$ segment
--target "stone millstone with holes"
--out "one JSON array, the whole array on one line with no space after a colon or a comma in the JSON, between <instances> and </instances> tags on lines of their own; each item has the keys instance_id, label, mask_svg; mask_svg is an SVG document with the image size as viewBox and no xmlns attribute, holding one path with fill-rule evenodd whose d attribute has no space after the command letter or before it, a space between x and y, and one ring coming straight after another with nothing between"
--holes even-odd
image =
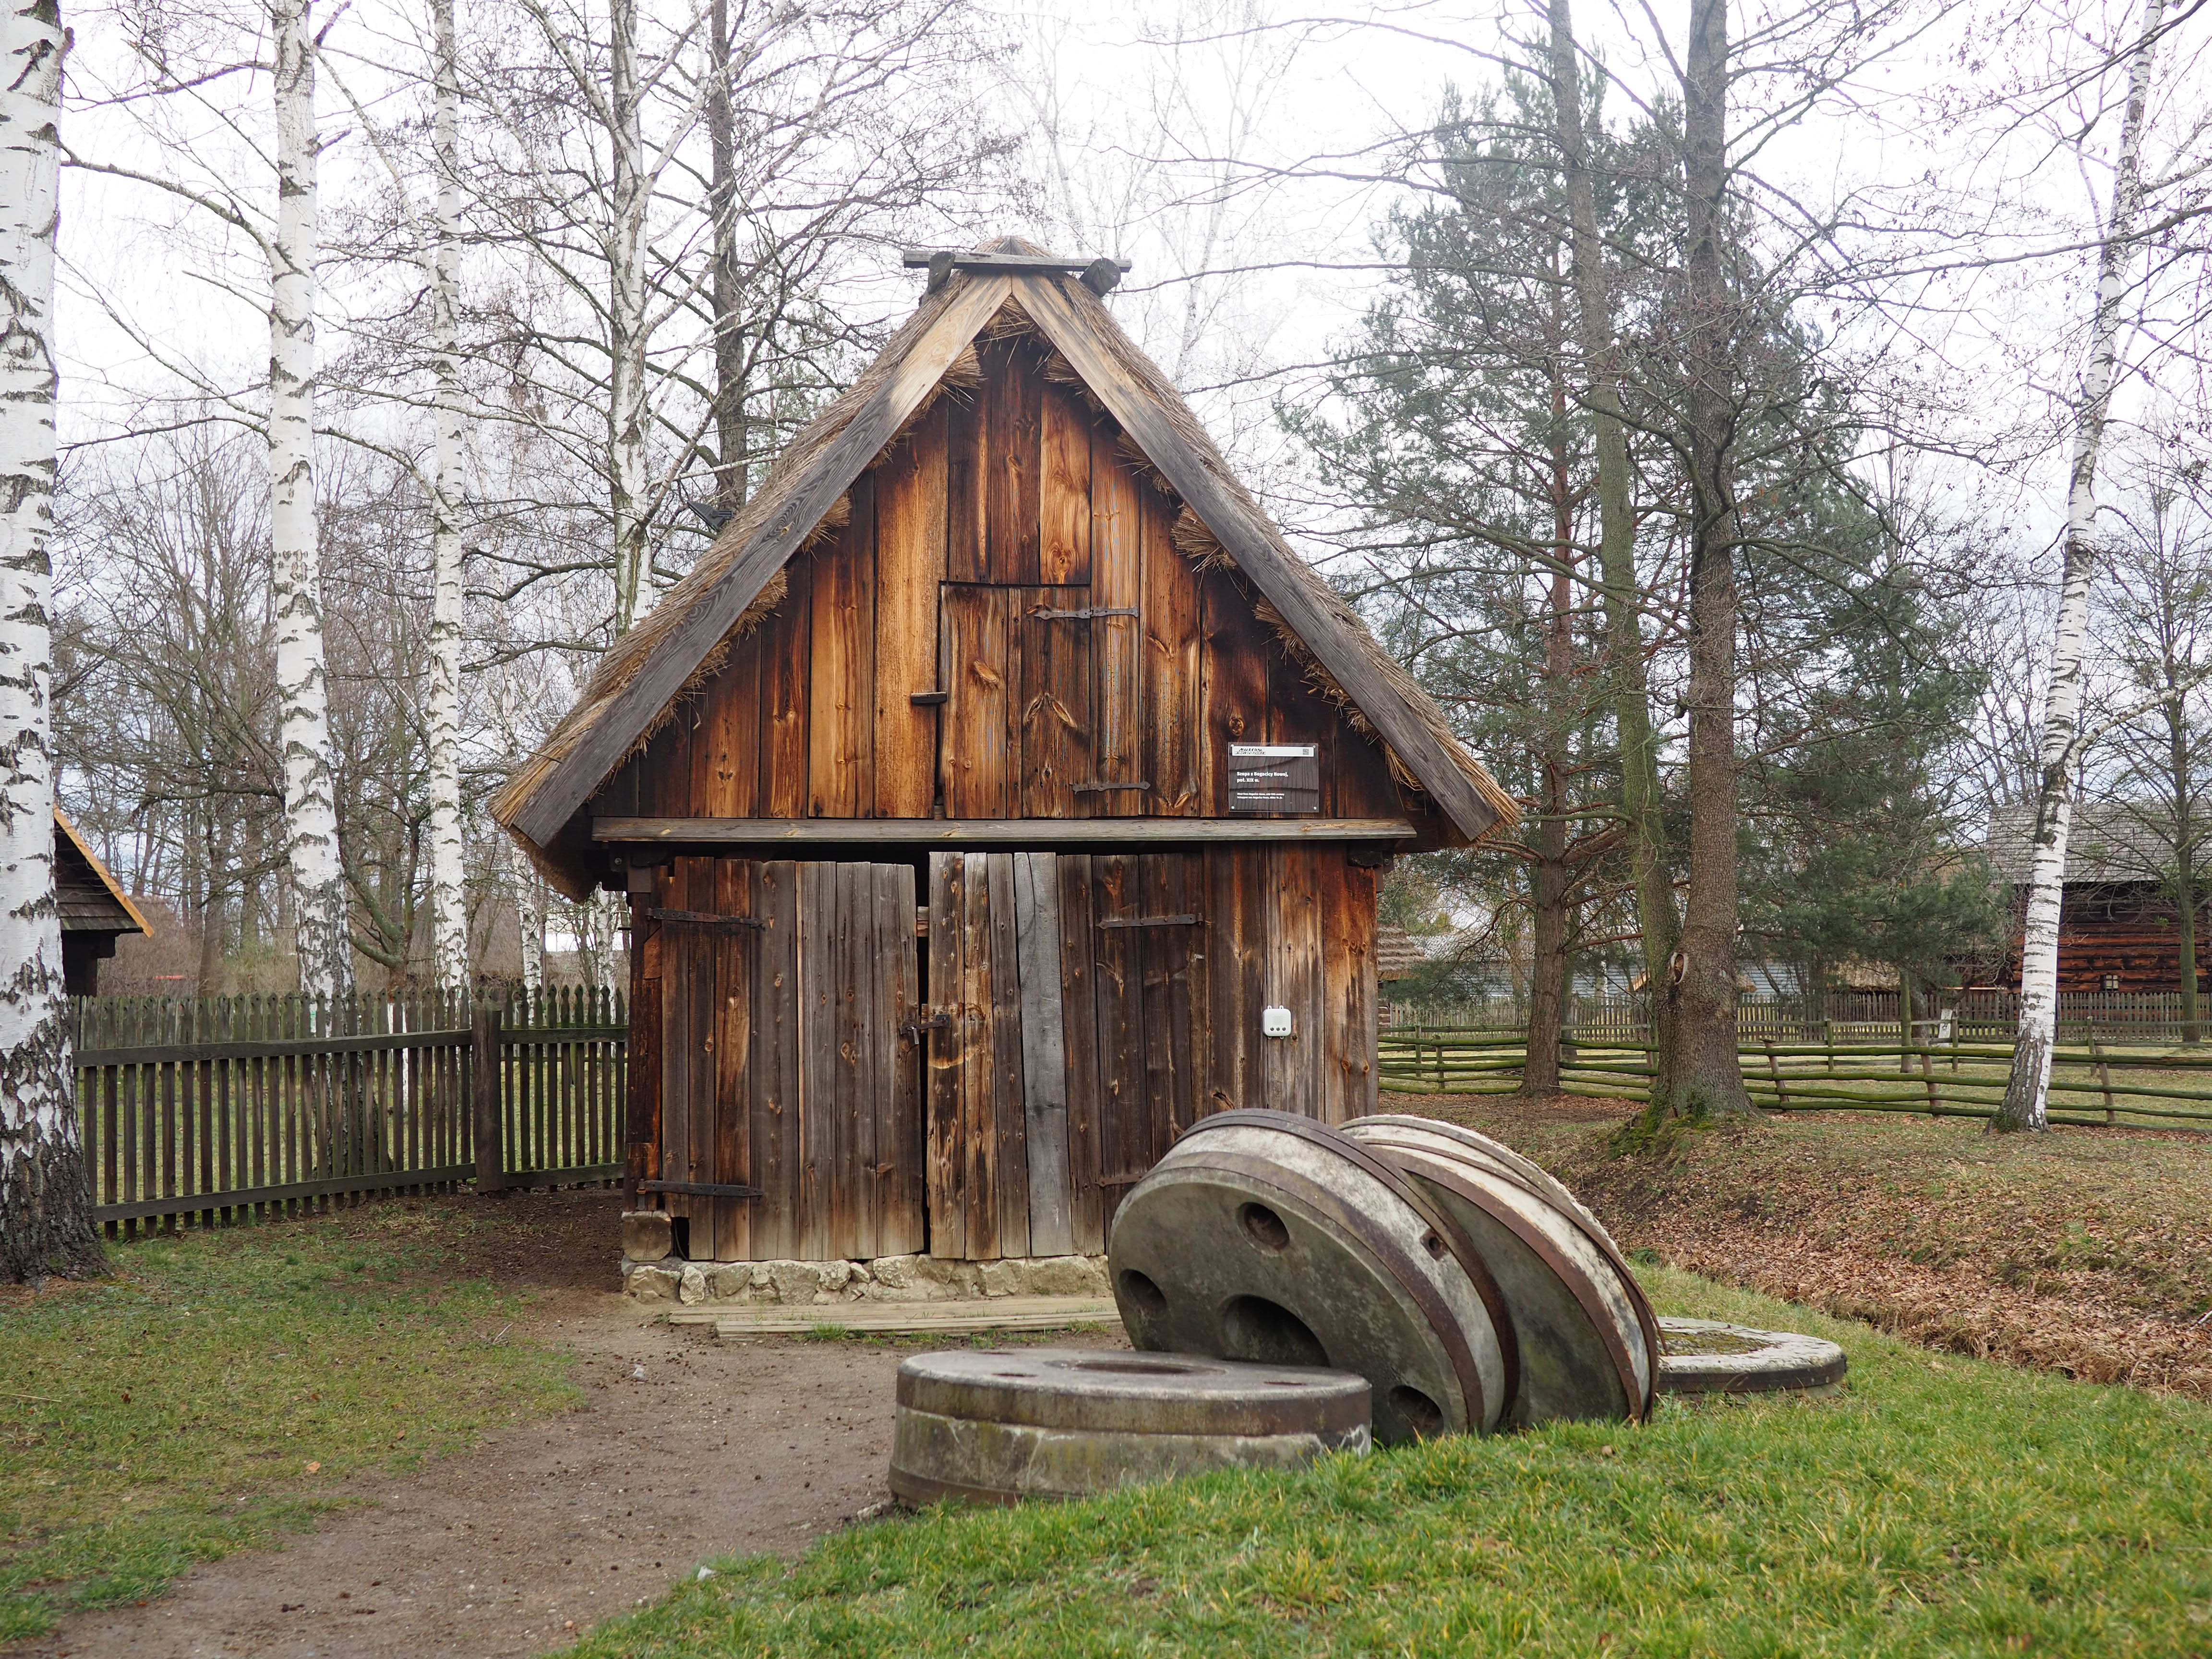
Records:
<instances>
[{"instance_id":1,"label":"stone millstone with holes","mask_svg":"<svg viewBox=\"0 0 2212 1659\"><path fill-rule=\"evenodd\" d=\"M1004 1504L1030 1498L1061 1498L1222 1468L1297 1467L1330 1451L1366 1452L1370 1438L1369 1388L1364 1377L1341 1371L1231 1363L1202 1358L1041 1348L938 1352L908 1358L899 1366L890 1486L898 1499L918 1505L945 1498Z\"/></svg>"},{"instance_id":2,"label":"stone millstone with holes","mask_svg":"<svg viewBox=\"0 0 2212 1659\"><path fill-rule=\"evenodd\" d=\"M1603 1229L1563 1187L1510 1150L1459 1126L1411 1116L1378 1115L1348 1122L1343 1133L1385 1158L1455 1222L1481 1257L1504 1303L1519 1354L1519 1387L1504 1415L1513 1427L1528 1427L1555 1420L1644 1419L1654 1402L1659 1358L1659 1327L1631 1272Z\"/></svg>"},{"instance_id":3,"label":"stone millstone with holes","mask_svg":"<svg viewBox=\"0 0 2212 1659\"><path fill-rule=\"evenodd\" d=\"M1659 1382L1660 1391L1671 1394L1783 1392L1827 1393L1838 1389L1847 1370L1847 1357L1837 1344L1804 1334L1759 1329L1718 1322L1669 1316L1660 1319L1663 1346Z\"/></svg>"},{"instance_id":4,"label":"stone millstone with holes","mask_svg":"<svg viewBox=\"0 0 2212 1659\"><path fill-rule=\"evenodd\" d=\"M1515 1391L1514 1358L1494 1285L1476 1282L1481 1261L1450 1221L1389 1165L1337 1131L1287 1113L1238 1110L1195 1123L1124 1198L1115 1216L1109 1252L1109 1273L1127 1331L1138 1349L1360 1372L1372 1386L1374 1437L1387 1443L1438 1434L1491 1431Z\"/></svg>"}]
</instances>

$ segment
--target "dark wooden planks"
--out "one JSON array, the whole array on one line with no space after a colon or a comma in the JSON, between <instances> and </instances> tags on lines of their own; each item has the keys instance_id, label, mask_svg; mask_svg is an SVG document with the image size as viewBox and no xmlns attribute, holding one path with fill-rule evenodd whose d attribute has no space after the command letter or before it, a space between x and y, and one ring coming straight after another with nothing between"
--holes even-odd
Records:
<instances>
[{"instance_id":1,"label":"dark wooden planks","mask_svg":"<svg viewBox=\"0 0 2212 1659\"><path fill-rule=\"evenodd\" d=\"M1016 817L1016 756L1013 746L1013 641L1015 590L971 584L953 584L944 589L945 659L948 673L948 702L945 705L943 774L946 814L951 818Z\"/></svg>"},{"instance_id":2,"label":"dark wooden planks","mask_svg":"<svg viewBox=\"0 0 2212 1659\"><path fill-rule=\"evenodd\" d=\"M1091 579L1091 434L1096 420L1074 391L1046 381L1042 386L1040 526L1038 582L1048 585L1086 585Z\"/></svg>"},{"instance_id":3,"label":"dark wooden planks","mask_svg":"<svg viewBox=\"0 0 2212 1659\"><path fill-rule=\"evenodd\" d=\"M1304 846L1270 847L1266 855L1264 1001L1289 1009L1294 1028L1290 1037L1261 1038L1261 1093L1270 1108L1317 1117L1325 1115L1321 1045L1325 1033L1322 990L1322 956L1321 898L1316 871L1316 852Z\"/></svg>"},{"instance_id":4,"label":"dark wooden planks","mask_svg":"<svg viewBox=\"0 0 2212 1659\"><path fill-rule=\"evenodd\" d=\"M754 872L755 915L768 925L759 933L760 967L753 983L752 1051L747 1111L756 1182L765 1192L749 1220L756 1259L786 1259L799 1254L799 1211L801 1194L801 1000L798 958L800 924L799 865L786 860L762 861Z\"/></svg>"},{"instance_id":5,"label":"dark wooden planks","mask_svg":"<svg viewBox=\"0 0 2212 1659\"><path fill-rule=\"evenodd\" d=\"M985 346L981 352L987 375L981 401L988 417L985 503L987 514L988 581L1014 586L1033 586L1039 582L1042 408L1042 383L1036 353L1024 343L1010 341Z\"/></svg>"},{"instance_id":6,"label":"dark wooden planks","mask_svg":"<svg viewBox=\"0 0 2212 1659\"><path fill-rule=\"evenodd\" d=\"M938 614L939 589L946 573L945 411L943 399L876 471L876 580L872 817L924 818L930 817L937 793L939 706L913 703L913 696L941 690Z\"/></svg>"},{"instance_id":7,"label":"dark wooden planks","mask_svg":"<svg viewBox=\"0 0 2212 1659\"><path fill-rule=\"evenodd\" d=\"M966 1218L961 1082L969 1033L960 978L965 896L965 866L962 854L934 851L929 860L928 988L933 1008L945 1023L928 1036L926 1066L927 1200L930 1254L947 1259L966 1259L969 1254Z\"/></svg>"},{"instance_id":8,"label":"dark wooden planks","mask_svg":"<svg viewBox=\"0 0 2212 1659\"><path fill-rule=\"evenodd\" d=\"M1376 1104L1376 984L1374 948L1377 894L1376 872L1352 865L1342 854L1322 854L1314 859L1322 899L1322 1063L1324 1076L1324 1117L1332 1123L1372 1112Z\"/></svg>"},{"instance_id":9,"label":"dark wooden planks","mask_svg":"<svg viewBox=\"0 0 2212 1659\"><path fill-rule=\"evenodd\" d=\"M1029 1218L1030 1189L1024 1085L1023 995L1021 984L1012 854L969 854L969 861L985 864L990 984L991 1074L988 1132L993 1146L990 1176L997 1255L1012 1257L1031 1255Z\"/></svg>"},{"instance_id":10,"label":"dark wooden planks","mask_svg":"<svg viewBox=\"0 0 2212 1659\"><path fill-rule=\"evenodd\" d=\"M1155 491L1147 489L1141 494L1140 540L1142 609L1141 773L1152 787L1143 798L1150 812L1168 816L1196 815L1206 810L1204 795L1206 747L1202 742L1201 679L1204 623L1196 574L1172 545L1173 507Z\"/></svg>"},{"instance_id":11,"label":"dark wooden planks","mask_svg":"<svg viewBox=\"0 0 2212 1659\"><path fill-rule=\"evenodd\" d=\"M1030 1255L1066 1255L1075 1249L1068 1141L1069 1070L1063 1016L1057 861L1049 852L1005 854L1012 866L1020 1004L1018 1012Z\"/></svg>"},{"instance_id":12,"label":"dark wooden planks","mask_svg":"<svg viewBox=\"0 0 2212 1659\"><path fill-rule=\"evenodd\" d=\"M1093 751L1097 781L1117 784L1147 782L1143 777L1143 576L1140 493L1146 488L1116 452L1114 434L1102 423L1092 431L1091 605L1097 609L1134 611L1136 615L1099 617L1092 626L1096 681ZM1135 816L1148 811L1149 791L1126 789L1099 794L1091 810L1094 817Z\"/></svg>"},{"instance_id":13,"label":"dark wooden planks","mask_svg":"<svg viewBox=\"0 0 2212 1659\"><path fill-rule=\"evenodd\" d=\"M1018 814L1022 817L1065 819L1087 815L1097 796L1079 788L1095 778L1091 733L1094 623L1053 617L1052 611L1085 609L1088 596L1082 589L1036 587L1013 591L1012 634L1015 647L1017 691L1012 708L1018 717Z\"/></svg>"},{"instance_id":14,"label":"dark wooden planks","mask_svg":"<svg viewBox=\"0 0 2212 1659\"><path fill-rule=\"evenodd\" d=\"M762 659L759 755L762 770L757 797L764 817L797 819L807 816L811 647L814 631L811 592L816 562L811 556L794 558L786 572L788 585L785 599L760 629Z\"/></svg>"},{"instance_id":15,"label":"dark wooden planks","mask_svg":"<svg viewBox=\"0 0 2212 1659\"><path fill-rule=\"evenodd\" d=\"M1062 1035L1065 1054L1072 1249L1093 1255L1104 1251L1108 1204L1102 1188L1102 1084L1096 984L1097 977L1092 925L1092 859L1079 853L1056 855Z\"/></svg>"},{"instance_id":16,"label":"dark wooden planks","mask_svg":"<svg viewBox=\"0 0 2212 1659\"><path fill-rule=\"evenodd\" d=\"M753 1052L754 981L763 951L758 930L710 933L714 965L714 995L711 1063L714 1156L708 1181L756 1186L749 1101ZM741 1260L753 1256L752 1226L756 1206L744 1200L713 1200L716 1259ZM754 865L749 860L716 860L711 914L748 917L754 915Z\"/></svg>"},{"instance_id":17,"label":"dark wooden planks","mask_svg":"<svg viewBox=\"0 0 2212 1659\"><path fill-rule=\"evenodd\" d=\"M1261 1090L1261 1029L1265 953L1267 856L1262 848L1228 848L1206 854L1207 905L1206 933L1208 1046L1208 1067L1200 1115L1267 1104Z\"/></svg>"},{"instance_id":18,"label":"dark wooden planks","mask_svg":"<svg viewBox=\"0 0 2212 1659\"><path fill-rule=\"evenodd\" d=\"M877 1253L885 1255L919 1253L926 1248L926 1142L922 1102L922 1050L908 1030L919 1014L915 872L909 866L872 866L876 945L869 1019L878 1056L876 1161L867 1172L872 1191Z\"/></svg>"},{"instance_id":19,"label":"dark wooden planks","mask_svg":"<svg viewBox=\"0 0 2212 1659\"><path fill-rule=\"evenodd\" d=\"M1406 819L1342 820L1298 818L1237 818L1056 821L1007 819L877 820L734 820L696 817L599 819L592 828L596 842L659 846L775 844L787 846L870 845L956 848L966 846L1068 848L1176 844L1220 845L1277 842L1398 842L1412 837L1414 827Z\"/></svg>"},{"instance_id":20,"label":"dark wooden planks","mask_svg":"<svg viewBox=\"0 0 2212 1659\"><path fill-rule=\"evenodd\" d=\"M874 801L876 617L873 474L857 480L848 493L852 519L815 556L811 594L811 665L808 703L808 816L841 817L861 817Z\"/></svg>"}]
</instances>

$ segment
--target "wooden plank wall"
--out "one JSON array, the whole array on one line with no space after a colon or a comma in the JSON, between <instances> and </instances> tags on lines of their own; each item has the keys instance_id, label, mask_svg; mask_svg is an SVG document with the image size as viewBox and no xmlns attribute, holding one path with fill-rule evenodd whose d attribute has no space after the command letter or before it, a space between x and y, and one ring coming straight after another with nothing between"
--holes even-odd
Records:
<instances>
[{"instance_id":1,"label":"wooden plank wall","mask_svg":"<svg viewBox=\"0 0 2212 1659\"><path fill-rule=\"evenodd\" d=\"M1396 817L1406 810L1380 750L1314 693L1228 574L1198 571L1172 547L1173 504L1130 465L1114 423L1043 376L1035 347L1018 337L983 344L984 385L970 398L948 394L852 489L850 524L787 567L787 592L772 615L733 646L719 673L595 798L593 811L617 815L798 817L1063 817L1226 814L1225 745L1231 741L1316 741L1322 749L1322 816ZM1038 611L1136 611L1139 614L1075 621L1040 618Z\"/></svg>"},{"instance_id":2,"label":"wooden plank wall","mask_svg":"<svg viewBox=\"0 0 2212 1659\"><path fill-rule=\"evenodd\" d=\"M914 1019L918 993L914 872L907 866L684 857L659 873L654 896L660 1002L658 1102L634 1105L635 1122L659 1114L660 1176L670 1181L758 1186L765 1196L751 1200L669 1194L667 1208L687 1219L693 1260L862 1259L921 1250L925 1238L921 1085L915 1043L901 1029Z\"/></svg>"},{"instance_id":3,"label":"wooden plank wall","mask_svg":"<svg viewBox=\"0 0 2212 1659\"><path fill-rule=\"evenodd\" d=\"M931 1043L928 1180L932 1254L966 1259L1102 1250L1115 1204L1184 1130L1206 1114L1245 1106L1274 1106L1334 1122L1373 1110L1375 872L1353 866L1340 847L1127 854L936 853L930 866L929 995L950 1020ZM1291 1008L1295 1034L1281 1040L1260 1036L1260 1010L1272 1002Z\"/></svg>"}]
</instances>

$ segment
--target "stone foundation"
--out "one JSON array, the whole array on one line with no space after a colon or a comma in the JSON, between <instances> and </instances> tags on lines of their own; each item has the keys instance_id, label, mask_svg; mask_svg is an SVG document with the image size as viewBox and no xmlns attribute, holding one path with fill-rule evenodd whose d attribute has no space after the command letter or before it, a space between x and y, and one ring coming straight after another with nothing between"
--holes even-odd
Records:
<instances>
[{"instance_id":1,"label":"stone foundation","mask_svg":"<svg viewBox=\"0 0 2212 1659\"><path fill-rule=\"evenodd\" d=\"M836 1306L858 1303L973 1300L997 1297L1091 1296L1103 1298L1110 1295L1103 1256L1070 1255L968 1262L908 1254L865 1261L691 1262L676 1260L622 1262L623 1293L647 1304Z\"/></svg>"}]
</instances>

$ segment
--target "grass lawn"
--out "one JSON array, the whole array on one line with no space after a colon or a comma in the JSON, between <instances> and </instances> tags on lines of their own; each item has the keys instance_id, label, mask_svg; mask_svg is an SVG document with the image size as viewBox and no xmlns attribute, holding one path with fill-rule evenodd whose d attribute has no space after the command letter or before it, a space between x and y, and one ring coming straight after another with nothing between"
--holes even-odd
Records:
<instances>
[{"instance_id":1,"label":"grass lawn","mask_svg":"<svg viewBox=\"0 0 2212 1659\"><path fill-rule=\"evenodd\" d=\"M1457 1439L1327 1462L1296 1474L1211 1477L1077 1504L985 1512L944 1511L866 1525L824 1541L798 1564L737 1560L657 1606L600 1627L576 1652L586 1659L757 1655L1460 1654L1571 1655L2205 1655L2212 1644L2212 1409L2192 1401L1941 1355L1764 1297L1652 1267L1647 1281L1662 1310L1809 1330L1843 1341L1853 1359L1847 1390L1828 1399L1668 1403L1650 1426L1571 1426L1486 1441Z\"/></svg>"},{"instance_id":2,"label":"grass lawn","mask_svg":"<svg viewBox=\"0 0 2212 1659\"><path fill-rule=\"evenodd\" d=\"M513 1303L485 1284L441 1279L455 1257L453 1215L393 1201L315 1221L153 1239L112 1248L116 1279L10 1296L0 1310L0 1642L43 1632L65 1602L94 1607L151 1597L193 1564L267 1540L338 1501L332 1490L349 1475L407 1465L466 1445L486 1428L574 1403L565 1357L501 1336Z\"/></svg>"}]
</instances>

